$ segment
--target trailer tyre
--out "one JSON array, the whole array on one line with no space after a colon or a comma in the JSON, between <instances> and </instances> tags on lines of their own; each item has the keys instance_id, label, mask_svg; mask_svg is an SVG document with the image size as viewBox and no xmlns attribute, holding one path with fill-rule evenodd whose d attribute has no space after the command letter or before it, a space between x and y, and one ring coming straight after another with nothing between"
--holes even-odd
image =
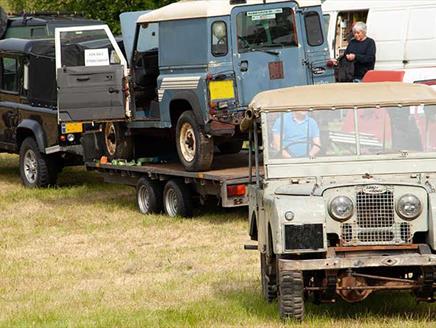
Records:
<instances>
[{"instance_id":1,"label":"trailer tyre","mask_svg":"<svg viewBox=\"0 0 436 328\"><path fill-rule=\"evenodd\" d=\"M294 319L300 321L302 321L304 317L304 284L302 271L292 270L293 271L281 270L279 269L279 289L278 302L281 319Z\"/></svg>"},{"instance_id":2,"label":"trailer tyre","mask_svg":"<svg viewBox=\"0 0 436 328\"><path fill-rule=\"evenodd\" d=\"M59 171L54 162L51 158L44 154L40 153L37 143L32 137L27 137L22 143L20 147L19 158L21 182L28 188L43 188L56 183L58 171Z\"/></svg>"},{"instance_id":3,"label":"trailer tyre","mask_svg":"<svg viewBox=\"0 0 436 328\"><path fill-rule=\"evenodd\" d=\"M163 194L163 201L165 213L171 217L181 216L179 217L192 217L193 213L192 199L192 195L191 191L188 186L181 180L171 180L166 183Z\"/></svg>"},{"instance_id":4,"label":"trailer tyre","mask_svg":"<svg viewBox=\"0 0 436 328\"><path fill-rule=\"evenodd\" d=\"M103 141L105 153L109 160L118 159L122 159L131 160L133 157L133 142L131 136L126 136L127 129L124 124L116 122L108 122L103 125Z\"/></svg>"},{"instance_id":5,"label":"trailer tyre","mask_svg":"<svg viewBox=\"0 0 436 328\"><path fill-rule=\"evenodd\" d=\"M208 138L205 134L202 128L198 124L192 111L186 111L179 117L176 128L176 142L178 157L187 171L202 171L210 169L213 158L213 151L214 147L212 138Z\"/></svg>"},{"instance_id":6,"label":"trailer tyre","mask_svg":"<svg viewBox=\"0 0 436 328\"><path fill-rule=\"evenodd\" d=\"M146 214L161 213L163 205L162 202L162 194L163 196L162 184L158 181L148 179L148 178L143 177L138 180L136 189L137 201L138 207L141 213Z\"/></svg>"}]
</instances>

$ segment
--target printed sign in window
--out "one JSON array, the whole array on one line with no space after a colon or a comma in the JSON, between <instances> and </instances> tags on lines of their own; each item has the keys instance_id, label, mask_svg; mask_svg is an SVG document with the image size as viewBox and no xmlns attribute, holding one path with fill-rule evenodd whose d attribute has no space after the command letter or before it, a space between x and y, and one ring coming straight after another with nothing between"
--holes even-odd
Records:
<instances>
[{"instance_id":1,"label":"printed sign in window","mask_svg":"<svg viewBox=\"0 0 436 328\"><path fill-rule=\"evenodd\" d=\"M276 18L276 14L284 12L282 8L276 8L278 9L265 10L257 11L247 12L247 15L249 18L250 16L252 21L261 20L275 19Z\"/></svg>"},{"instance_id":2,"label":"printed sign in window","mask_svg":"<svg viewBox=\"0 0 436 328\"><path fill-rule=\"evenodd\" d=\"M109 53L107 48L103 48L105 49L85 49L85 66L103 66L110 65L109 57Z\"/></svg>"}]
</instances>

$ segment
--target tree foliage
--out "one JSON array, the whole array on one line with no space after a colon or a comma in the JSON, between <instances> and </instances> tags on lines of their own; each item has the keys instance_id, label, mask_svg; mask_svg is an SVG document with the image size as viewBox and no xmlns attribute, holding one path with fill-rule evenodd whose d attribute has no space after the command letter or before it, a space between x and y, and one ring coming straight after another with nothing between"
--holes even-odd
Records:
<instances>
[{"instance_id":1,"label":"tree foliage","mask_svg":"<svg viewBox=\"0 0 436 328\"><path fill-rule=\"evenodd\" d=\"M9 9L15 13L30 12L60 12L77 13L89 18L98 19L107 23L115 33L120 33L119 14L123 12L141 10L154 9L175 1L177 0L91 0L8 0Z\"/></svg>"}]
</instances>

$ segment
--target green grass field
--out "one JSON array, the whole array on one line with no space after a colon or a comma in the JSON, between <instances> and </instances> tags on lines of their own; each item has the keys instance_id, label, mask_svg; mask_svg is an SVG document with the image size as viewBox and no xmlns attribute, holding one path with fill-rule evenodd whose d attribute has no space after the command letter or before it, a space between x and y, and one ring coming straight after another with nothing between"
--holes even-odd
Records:
<instances>
[{"instance_id":1,"label":"green grass field","mask_svg":"<svg viewBox=\"0 0 436 328\"><path fill-rule=\"evenodd\" d=\"M258 256L257 251L243 251L243 244L248 241L245 210L200 209L193 220L171 219L164 216L142 216L136 209L133 188L104 184L98 176L81 168L66 169L60 177L58 188L43 190L26 190L19 184L17 156L0 154L0 327L225 327L233 326L246 327L436 327L436 304L416 304L413 297L406 294L378 294L371 296L361 304L307 305L306 321L302 325L278 320L277 303L268 304L261 299Z\"/></svg>"}]
</instances>

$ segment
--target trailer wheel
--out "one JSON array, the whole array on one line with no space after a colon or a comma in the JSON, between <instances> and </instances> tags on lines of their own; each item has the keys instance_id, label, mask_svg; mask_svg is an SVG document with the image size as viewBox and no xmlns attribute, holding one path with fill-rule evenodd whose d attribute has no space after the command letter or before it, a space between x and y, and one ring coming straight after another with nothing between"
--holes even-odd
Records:
<instances>
[{"instance_id":1,"label":"trailer wheel","mask_svg":"<svg viewBox=\"0 0 436 328\"><path fill-rule=\"evenodd\" d=\"M275 263L267 263L267 258L265 253L261 253L260 256L261 272L262 292L265 299L270 303L277 297L276 273Z\"/></svg>"},{"instance_id":2,"label":"trailer wheel","mask_svg":"<svg viewBox=\"0 0 436 328\"><path fill-rule=\"evenodd\" d=\"M292 270L293 271L279 270L279 289L278 302L281 319L294 319L300 321L302 321L304 317L304 284L302 271Z\"/></svg>"},{"instance_id":3,"label":"trailer wheel","mask_svg":"<svg viewBox=\"0 0 436 328\"><path fill-rule=\"evenodd\" d=\"M58 169L55 165L54 161L46 155L41 153L35 140L31 137L27 137L21 144L19 156L20 172L21 181L27 188L40 188L55 184L57 179Z\"/></svg>"},{"instance_id":4,"label":"trailer wheel","mask_svg":"<svg viewBox=\"0 0 436 328\"><path fill-rule=\"evenodd\" d=\"M166 183L163 194L163 201L165 213L171 217L177 217L175 216L186 217L192 217L193 213L192 198L191 191L188 187L183 181L179 180L171 180Z\"/></svg>"},{"instance_id":5,"label":"trailer wheel","mask_svg":"<svg viewBox=\"0 0 436 328\"><path fill-rule=\"evenodd\" d=\"M180 160L187 171L201 171L210 169L213 158L213 139L207 137L202 129L197 122L192 111L186 111L179 117L176 128L176 143L178 155Z\"/></svg>"},{"instance_id":6,"label":"trailer wheel","mask_svg":"<svg viewBox=\"0 0 436 328\"><path fill-rule=\"evenodd\" d=\"M218 148L222 154L236 154L240 152L242 148L243 144L243 140L240 140L236 139L238 140L233 140L222 143L218 145Z\"/></svg>"},{"instance_id":7,"label":"trailer wheel","mask_svg":"<svg viewBox=\"0 0 436 328\"><path fill-rule=\"evenodd\" d=\"M162 184L158 181L148 179L148 178L143 177L138 180L136 189L137 201L138 207L141 213L145 214L160 213L162 210Z\"/></svg>"},{"instance_id":8,"label":"trailer wheel","mask_svg":"<svg viewBox=\"0 0 436 328\"><path fill-rule=\"evenodd\" d=\"M109 160L118 159L124 159L128 160L132 159L133 155L133 144L131 136L126 136L126 127L122 123L114 122L106 122L103 127L103 131L104 145L105 153Z\"/></svg>"}]
</instances>

